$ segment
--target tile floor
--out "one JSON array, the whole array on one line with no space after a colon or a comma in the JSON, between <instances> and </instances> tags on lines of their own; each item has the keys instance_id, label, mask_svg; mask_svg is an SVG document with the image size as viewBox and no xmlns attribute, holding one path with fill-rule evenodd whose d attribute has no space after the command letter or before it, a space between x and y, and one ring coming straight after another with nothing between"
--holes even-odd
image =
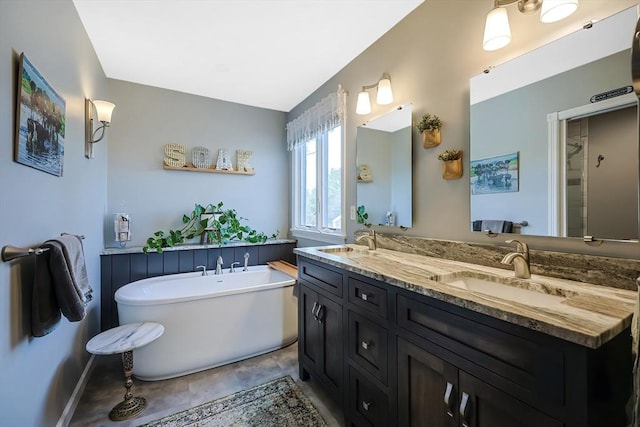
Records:
<instances>
[{"instance_id":1,"label":"tile floor","mask_svg":"<svg viewBox=\"0 0 640 427\"><path fill-rule=\"evenodd\" d=\"M266 382L284 375L290 375L312 402L329 426L343 426L343 418L339 409L328 397L313 379L305 382L300 381L298 374L297 351L297 342L283 349L232 364L177 378L159 381L141 381L134 378L133 395L146 397L148 405L144 413L132 420L113 422L109 420L108 413L114 405L122 400L124 394L123 377L121 359L120 355L104 356L96 356L95 365L83 394L70 423L70 427L107 426L117 426L122 427L137 426L189 408Z\"/></svg>"}]
</instances>

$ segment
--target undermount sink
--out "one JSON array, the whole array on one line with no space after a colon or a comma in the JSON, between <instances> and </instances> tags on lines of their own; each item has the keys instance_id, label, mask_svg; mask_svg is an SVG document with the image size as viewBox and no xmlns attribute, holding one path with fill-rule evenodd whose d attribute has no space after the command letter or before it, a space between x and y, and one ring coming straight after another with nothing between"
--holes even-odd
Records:
<instances>
[{"instance_id":1,"label":"undermount sink","mask_svg":"<svg viewBox=\"0 0 640 427\"><path fill-rule=\"evenodd\" d=\"M511 279L475 273L460 272L447 275L436 280L442 283L472 292L537 307L551 307L559 304L566 300L566 295L562 295L560 291L556 289L549 289L537 283L523 280ZM555 292L560 294L552 294L547 292Z\"/></svg>"},{"instance_id":2,"label":"undermount sink","mask_svg":"<svg viewBox=\"0 0 640 427\"><path fill-rule=\"evenodd\" d=\"M348 257L365 256L370 255L370 251L365 247L356 247L354 246L345 245L341 246L332 246L328 247L320 248L318 250L325 253L343 257Z\"/></svg>"}]
</instances>

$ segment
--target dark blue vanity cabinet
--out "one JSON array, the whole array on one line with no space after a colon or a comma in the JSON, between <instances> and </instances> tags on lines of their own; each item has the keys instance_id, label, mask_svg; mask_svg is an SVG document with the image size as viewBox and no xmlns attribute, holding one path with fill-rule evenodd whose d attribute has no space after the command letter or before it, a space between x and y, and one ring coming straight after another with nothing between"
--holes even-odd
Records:
<instances>
[{"instance_id":1,"label":"dark blue vanity cabinet","mask_svg":"<svg viewBox=\"0 0 640 427\"><path fill-rule=\"evenodd\" d=\"M223 256L225 270L235 261L243 265L245 253L249 253L248 265L263 265L270 261L284 260L291 263L296 261L293 251L296 245L295 241L286 241L282 243L270 243L262 245L255 245L251 244L221 247L182 247L177 250L166 250L161 253L154 252L147 254L126 250L110 250L105 253L101 254L101 330L104 331L118 325L117 307L114 298L115 292L124 285L144 278L196 271L196 266L203 265L207 266L207 270L215 270L218 256Z\"/></svg>"},{"instance_id":2,"label":"dark blue vanity cabinet","mask_svg":"<svg viewBox=\"0 0 640 427\"><path fill-rule=\"evenodd\" d=\"M315 260L298 256L299 280L303 296L300 300L299 357L301 378L317 377L343 409L347 426L504 427L522 426L541 427L622 427L626 425L625 404L631 392L631 338L629 328L596 350L588 348L344 270ZM309 356L311 350L320 356L313 360ZM323 317L330 312L333 320ZM342 341L342 350L335 348ZM341 328L336 324L342 318Z\"/></svg>"}]
</instances>

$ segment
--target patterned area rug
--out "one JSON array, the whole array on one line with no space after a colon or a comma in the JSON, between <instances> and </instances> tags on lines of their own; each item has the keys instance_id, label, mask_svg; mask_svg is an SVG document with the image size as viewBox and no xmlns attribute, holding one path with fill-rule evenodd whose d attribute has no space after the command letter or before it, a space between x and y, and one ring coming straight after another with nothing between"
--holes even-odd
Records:
<instances>
[{"instance_id":1,"label":"patterned area rug","mask_svg":"<svg viewBox=\"0 0 640 427\"><path fill-rule=\"evenodd\" d=\"M323 426L327 425L311 402L302 392L289 375L280 378L259 386L238 392L232 395L209 402L143 425L142 427L184 427L191 426L195 427L260 426L286 427L311 426Z\"/></svg>"}]
</instances>

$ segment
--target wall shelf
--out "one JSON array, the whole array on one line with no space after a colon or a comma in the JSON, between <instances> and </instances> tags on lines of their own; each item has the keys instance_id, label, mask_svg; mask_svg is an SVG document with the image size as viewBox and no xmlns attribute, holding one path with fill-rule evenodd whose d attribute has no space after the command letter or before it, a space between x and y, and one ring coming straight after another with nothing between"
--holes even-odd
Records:
<instances>
[{"instance_id":1,"label":"wall shelf","mask_svg":"<svg viewBox=\"0 0 640 427\"><path fill-rule=\"evenodd\" d=\"M163 163L163 169L167 170L186 171L198 172L215 173L229 174L246 175L255 175L255 171L250 172L230 170L219 170L212 167L206 168L198 168L194 167L191 163L187 163L185 166L179 167L169 166Z\"/></svg>"}]
</instances>

